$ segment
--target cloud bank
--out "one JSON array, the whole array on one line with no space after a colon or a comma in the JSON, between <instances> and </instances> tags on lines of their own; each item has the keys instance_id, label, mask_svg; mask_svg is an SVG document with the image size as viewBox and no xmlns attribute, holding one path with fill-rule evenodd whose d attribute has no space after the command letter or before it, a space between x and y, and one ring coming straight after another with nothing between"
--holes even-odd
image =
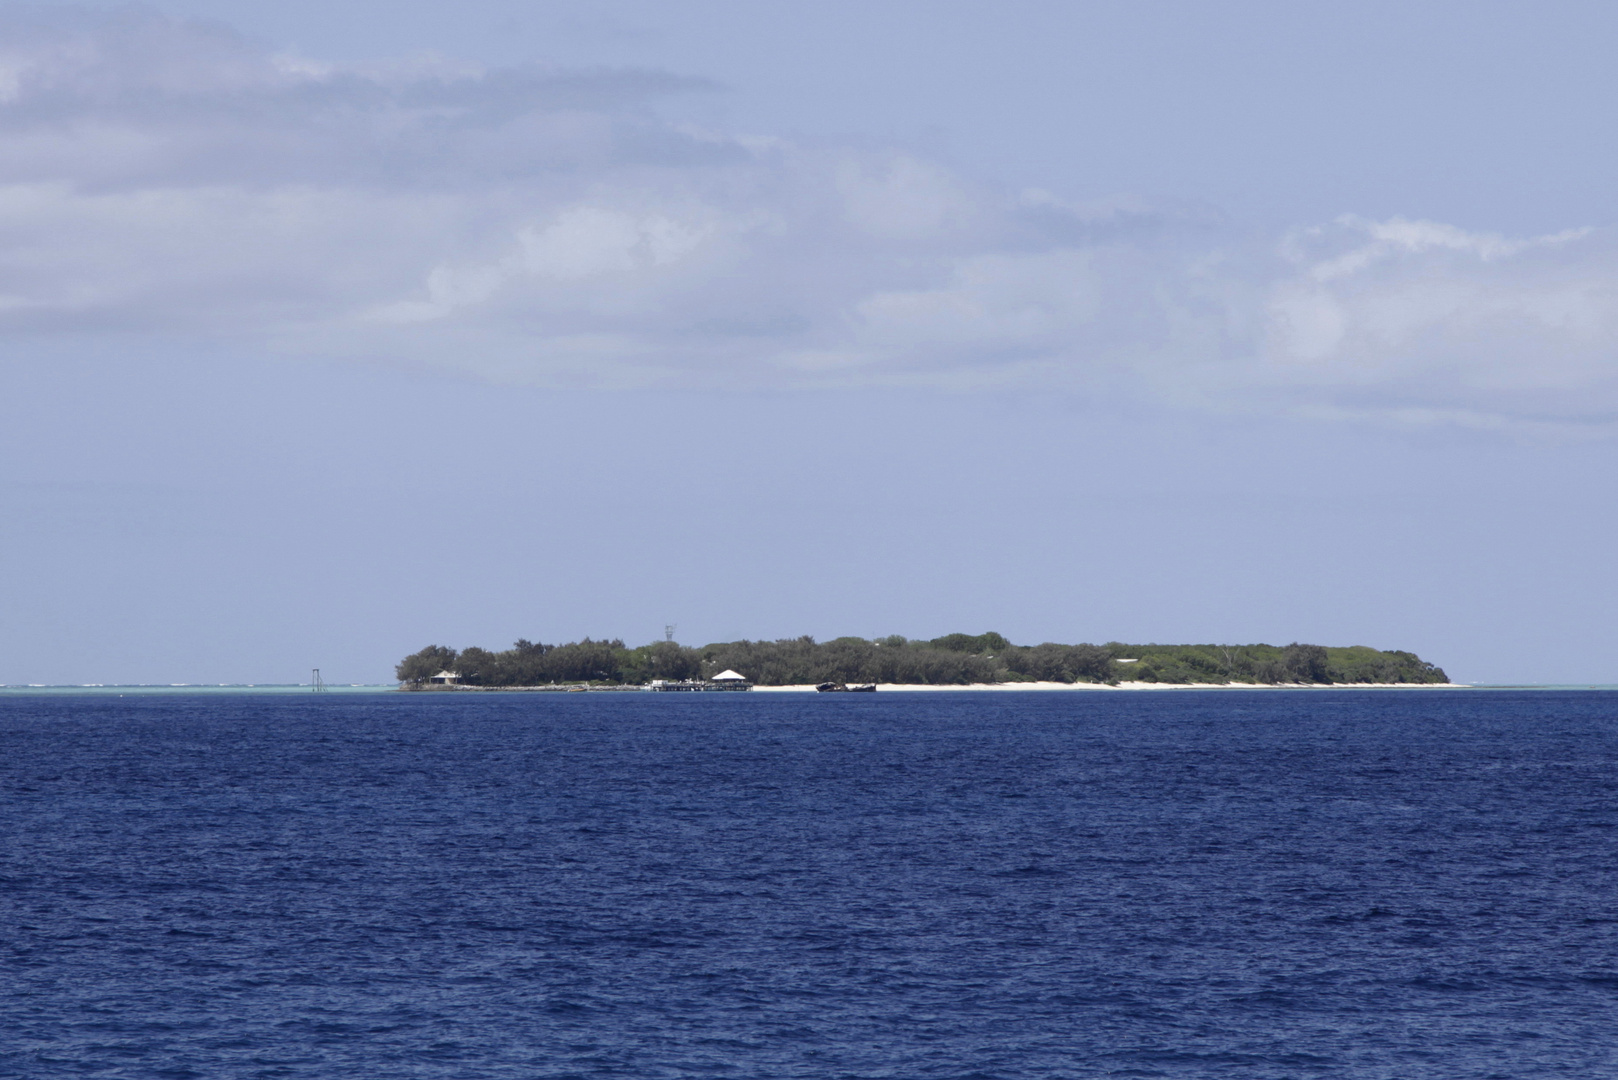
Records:
<instances>
[{"instance_id":1,"label":"cloud bank","mask_svg":"<svg viewBox=\"0 0 1618 1080\"><path fill-rule=\"evenodd\" d=\"M1081 207L1042 192L1000 191L905 150L809 144L752 134L695 130L661 119L656 104L672 94L717 92L703 81L650 71L487 70L435 59L345 68L272 53L220 27L128 14L3 17L0 53L0 332L13 345L42 338L141 335L449 370L484 379L539 386L777 388L831 386L999 387L1076 394L1140 394L1186 407L1488 426L1618 427L1618 254L1611 233L1591 230L1522 238L1482 235L1432 221L1342 219L1258 237L1210 214L1128 201Z\"/></svg>"}]
</instances>

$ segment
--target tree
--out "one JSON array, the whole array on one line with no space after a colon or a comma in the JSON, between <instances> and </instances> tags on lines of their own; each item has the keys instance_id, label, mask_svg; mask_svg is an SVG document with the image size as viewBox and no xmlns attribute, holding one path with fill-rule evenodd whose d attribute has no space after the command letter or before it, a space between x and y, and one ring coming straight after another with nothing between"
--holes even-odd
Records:
<instances>
[{"instance_id":1,"label":"tree","mask_svg":"<svg viewBox=\"0 0 1618 1080\"><path fill-rule=\"evenodd\" d=\"M1291 673L1282 660L1274 659L1262 659L1254 667L1254 676L1259 682L1269 684L1277 684L1287 681L1291 677Z\"/></svg>"},{"instance_id":2,"label":"tree","mask_svg":"<svg viewBox=\"0 0 1618 1080\"><path fill-rule=\"evenodd\" d=\"M1294 642L1283 649L1282 663L1297 682L1329 683L1332 681L1329 670L1327 650L1322 646L1302 644Z\"/></svg>"},{"instance_id":3,"label":"tree","mask_svg":"<svg viewBox=\"0 0 1618 1080\"><path fill-rule=\"evenodd\" d=\"M596 681L613 682L622 680L622 663L626 653L623 641L618 639L597 641L586 637L580 641L558 646L545 655L544 663L551 680L566 682Z\"/></svg>"},{"instance_id":4,"label":"tree","mask_svg":"<svg viewBox=\"0 0 1618 1080\"><path fill-rule=\"evenodd\" d=\"M643 682L655 679L679 681L701 677L702 658L696 650L682 646L672 641L660 641L631 651L629 664L625 667L625 675L631 682Z\"/></svg>"},{"instance_id":5,"label":"tree","mask_svg":"<svg viewBox=\"0 0 1618 1080\"><path fill-rule=\"evenodd\" d=\"M461 682L470 685L500 685L505 681L500 678L500 659L498 655L476 646L471 646L461 651L457 659L457 670Z\"/></svg>"},{"instance_id":6,"label":"tree","mask_svg":"<svg viewBox=\"0 0 1618 1080\"><path fill-rule=\"evenodd\" d=\"M1011 647L1007 639L993 631L978 635L969 635L962 633L952 633L926 643L935 648L949 651L976 654L999 654Z\"/></svg>"},{"instance_id":7,"label":"tree","mask_svg":"<svg viewBox=\"0 0 1618 1080\"><path fill-rule=\"evenodd\" d=\"M458 658L457 650L437 645L430 645L407 657L396 666L396 676L399 682L414 687L419 687L441 671L455 671Z\"/></svg>"},{"instance_id":8,"label":"tree","mask_svg":"<svg viewBox=\"0 0 1618 1080\"><path fill-rule=\"evenodd\" d=\"M1029 679L1070 683L1083 679L1106 681L1112 678L1110 650L1090 644L1069 645L1048 642L1032 647L1002 646L1000 656L1008 670Z\"/></svg>"}]
</instances>

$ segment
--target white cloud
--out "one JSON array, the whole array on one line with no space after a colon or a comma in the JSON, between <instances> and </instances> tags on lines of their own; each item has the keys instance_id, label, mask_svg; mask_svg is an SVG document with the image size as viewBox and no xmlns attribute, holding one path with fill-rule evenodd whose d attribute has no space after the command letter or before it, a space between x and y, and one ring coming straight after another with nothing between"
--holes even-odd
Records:
<instances>
[{"instance_id":1,"label":"white cloud","mask_svg":"<svg viewBox=\"0 0 1618 1080\"><path fill-rule=\"evenodd\" d=\"M1263 352L1273 367L1290 369L1289 380L1329 400L1334 389L1352 388L1355 393L1332 402L1339 407L1350 401L1365 409L1417 409L1548 422L1607 422L1618 408L1618 255L1610 237L1585 230L1513 241L1426 222L1365 222L1347 218L1329 230L1310 230L1313 242L1332 232L1335 247L1301 259L1295 237L1283 247L1294 257L1294 270L1271 285Z\"/></svg>"},{"instance_id":2,"label":"white cloud","mask_svg":"<svg viewBox=\"0 0 1618 1080\"><path fill-rule=\"evenodd\" d=\"M1128 201L1076 208L1044 192L1000 193L906 152L795 144L769 135L698 132L658 120L655 99L703 84L650 71L481 70L436 58L359 69L264 52L223 30L130 13L5 19L0 37L0 334L207 334L225 342L455 369L475 377L533 384L786 386L827 384L1002 385L1068 393L1147 393L1197 408L1278 410L1428 423L1618 425L1618 250L1608 234L1583 230L1522 239L1467 231L1439 222L1345 218L1273 239L1243 237L1219 222Z\"/></svg>"},{"instance_id":3,"label":"white cloud","mask_svg":"<svg viewBox=\"0 0 1618 1080\"><path fill-rule=\"evenodd\" d=\"M566 209L552 222L541 228L528 227L518 231L517 237L522 249L522 268L529 274L566 280L586 278L604 274L628 272L646 266L663 266L675 262L696 249L711 229L657 214L640 218L619 210L585 206Z\"/></svg>"},{"instance_id":4,"label":"white cloud","mask_svg":"<svg viewBox=\"0 0 1618 1080\"><path fill-rule=\"evenodd\" d=\"M859 228L876 237L898 240L926 240L963 227L972 219L981 203L961 182L941 168L907 155L894 155L886 160L871 161L852 158L840 162L835 172L835 186L846 202L848 216Z\"/></svg>"},{"instance_id":5,"label":"white cloud","mask_svg":"<svg viewBox=\"0 0 1618 1080\"><path fill-rule=\"evenodd\" d=\"M521 295L556 283L583 283L596 278L611 278L608 288L618 292L626 290L625 278L633 273L673 266L699 250L715 229L711 222L680 220L660 213L637 215L613 208L584 205L565 208L543 223L517 226L507 253L493 262L444 263L426 273L424 297L385 305L373 313L382 322L416 322L449 317L467 308L483 305L505 293ZM531 305L539 300L531 295L526 298Z\"/></svg>"}]
</instances>

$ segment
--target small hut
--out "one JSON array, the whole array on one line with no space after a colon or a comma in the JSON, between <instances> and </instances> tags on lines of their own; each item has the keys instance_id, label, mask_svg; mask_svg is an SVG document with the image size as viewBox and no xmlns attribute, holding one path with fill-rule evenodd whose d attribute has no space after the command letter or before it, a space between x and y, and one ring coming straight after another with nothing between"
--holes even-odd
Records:
<instances>
[{"instance_id":1,"label":"small hut","mask_svg":"<svg viewBox=\"0 0 1618 1080\"><path fill-rule=\"evenodd\" d=\"M450 685L458 683L460 677L457 673L446 670L442 670L437 674L430 677L428 681L433 684L446 685Z\"/></svg>"},{"instance_id":2,"label":"small hut","mask_svg":"<svg viewBox=\"0 0 1618 1080\"><path fill-rule=\"evenodd\" d=\"M712 677L710 681L716 688L727 690L747 690L751 688L751 684L747 678L734 670L728 669Z\"/></svg>"}]
</instances>

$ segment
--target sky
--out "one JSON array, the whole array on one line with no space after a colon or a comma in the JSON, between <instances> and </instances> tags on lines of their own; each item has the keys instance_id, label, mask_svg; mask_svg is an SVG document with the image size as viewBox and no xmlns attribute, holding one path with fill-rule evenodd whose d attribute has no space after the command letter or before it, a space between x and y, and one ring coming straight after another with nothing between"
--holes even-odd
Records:
<instances>
[{"instance_id":1,"label":"sky","mask_svg":"<svg viewBox=\"0 0 1618 1080\"><path fill-rule=\"evenodd\" d=\"M1618 247L1614 216L1617 8L1597 4L688 2L175 3L0 6L0 683L245 682L379 682L417 648L604 637L684 640L1000 631L1014 640L1358 644L1414 650L1461 681L1617 683Z\"/></svg>"}]
</instances>

